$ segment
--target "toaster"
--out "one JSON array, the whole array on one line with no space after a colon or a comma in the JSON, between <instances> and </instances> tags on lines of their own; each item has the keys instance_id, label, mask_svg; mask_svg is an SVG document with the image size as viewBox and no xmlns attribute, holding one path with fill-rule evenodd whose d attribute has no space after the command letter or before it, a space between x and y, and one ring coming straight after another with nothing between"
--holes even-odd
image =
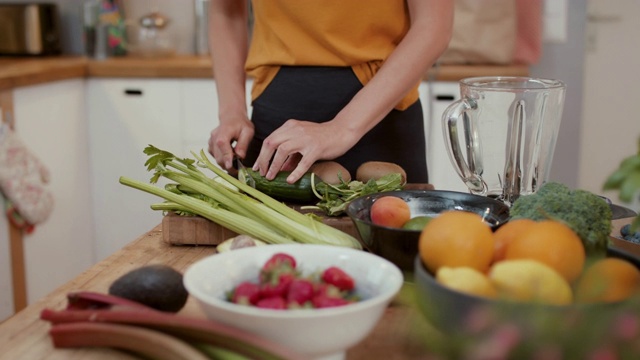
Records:
<instances>
[{"instance_id":1,"label":"toaster","mask_svg":"<svg viewBox=\"0 0 640 360\"><path fill-rule=\"evenodd\" d=\"M0 55L9 56L39 56L61 54L60 28L60 20L57 5L52 3L0 3Z\"/></svg>"}]
</instances>

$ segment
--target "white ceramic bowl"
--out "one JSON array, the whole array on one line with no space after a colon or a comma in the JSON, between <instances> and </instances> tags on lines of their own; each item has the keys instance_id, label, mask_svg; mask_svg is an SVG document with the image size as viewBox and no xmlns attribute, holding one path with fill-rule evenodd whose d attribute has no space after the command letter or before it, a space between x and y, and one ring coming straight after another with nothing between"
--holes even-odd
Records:
<instances>
[{"instance_id":1,"label":"white ceramic bowl","mask_svg":"<svg viewBox=\"0 0 640 360\"><path fill-rule=\"evenodd\" d=\"M197 299L201 307L209 318L253 333L281 344L295 351L318 358L344 359L346 350L355 345L368 335L383 315L388 304L401 288L403 281L403 275L397 266L379 256L363 251L329 245L288 244L244 248L210 256L191 265L184 274L184 284L189 293ZM271 310L233 304L225 299L226 293L243 281L257 281L260 268L272 255L279 252L288 253L296 259L298 269L305 274L337 265L354 278L357 292L364 299L358 302L334 308L289 310Z\"/></svg>"}]
</instances>

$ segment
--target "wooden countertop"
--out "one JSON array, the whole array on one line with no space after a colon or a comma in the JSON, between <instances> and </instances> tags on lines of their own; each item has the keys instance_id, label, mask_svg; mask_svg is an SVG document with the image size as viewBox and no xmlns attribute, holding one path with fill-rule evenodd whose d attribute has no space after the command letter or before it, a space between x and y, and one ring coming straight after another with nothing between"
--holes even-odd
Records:
<instances>
[{"instance_id":1,"label":"wooden countertop","mask_svg":"<svg viewBox=\"0 0 640 360\"><path fill-rule=\"evenodd\" d=\"M89 59L85 57L65 57L25 58L0 58L0 90L80 77L186 78L213 78L213 73L210 58L205 56L178 56L166 58L116 57L100 61ZM425 80L440 81L456 81L466 77L499 75L504 76L527 76L529 72L528 65L445 65L434 66L425 76Z\"/></svg>"},{"instance_id":2,"label":"wooden countertop","mask_svg":"<svg viewBox=\"0 0 640 360\"><path fill-rule=\"evenodd\" d=\"M0 324L0 359L89 359L93 360L108 359L135 359L133 357L113 349L101 348L67 349L55 349L48 335L49 323L39 319L39 314L44 308L61 309L66 306L66 293L82 290L106 293L110 284L121 275L135 268L149 264L166 264L182 272L192 263L215 252L212 246L170 246L162 240L162 232L160 224L111 256L95 265L53 292ZM424 343L416 336L424 331L434 332L414 309L410 307L398 297L390 306L374 331L362 342L348 351L347 359L393 358L412 359L424 358L425 352ZM180 314L200 317L204 316L194 299L190 297Z\"/></svg>"}]
</instances>

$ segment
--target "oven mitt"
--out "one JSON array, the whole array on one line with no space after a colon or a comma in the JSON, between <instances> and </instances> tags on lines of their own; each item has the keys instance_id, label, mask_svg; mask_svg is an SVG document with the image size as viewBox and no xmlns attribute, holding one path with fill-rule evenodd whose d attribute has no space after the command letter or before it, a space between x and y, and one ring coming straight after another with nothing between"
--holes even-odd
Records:
<instances>
[{"instance_id":1,"label":"oven mitt","mask_svg":"<svg viewBox=\"0 0 640 360\"><path fill-rule=\"evenodd\" d=\"M0 190L6 199L5 209L10 221L20 228L29 229L29 227L43 222L48 218L52 210L54 202L53 196L46 186L49 180L49 172L42 162L29 151L19 137L11 130L7 124L2 124L0 128Z\"/></svg>"}]
</instances>

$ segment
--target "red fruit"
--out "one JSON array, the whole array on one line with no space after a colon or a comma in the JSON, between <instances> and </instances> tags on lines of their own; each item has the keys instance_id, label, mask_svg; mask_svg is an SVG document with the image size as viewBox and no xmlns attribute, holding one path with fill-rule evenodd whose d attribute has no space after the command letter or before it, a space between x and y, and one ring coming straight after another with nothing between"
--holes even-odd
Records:
<instances>
[{"instance_id":1,"label":"red fruit","mask_svg":"<svg viewBox=\"0 0 640 360\"><path fill-rule=\"evenodd\" d=\"M313 283L309 280L305 279L296 279L291 282L287 294L287 303L295 303L299 305L302 305L308 301L311 301L314 295L314 287Z\"/></svg>"},{"instance_id":2,"label":"red fruit","mask_svg":"<svg viewBox=\"0 0 640 360\"><path fill-rule=\"evenodd\" d=\"M248 305L250 304L255 305L259 301L260 297L260 285L246 281L237 286L234 291L232 298L232 302L237 304Z\"/></svg>"},{"instance_id":3,"label":"red fruit","mask_svg":"<svg viewBox=\"0 0 640 360\"><path fill-rule=\"evenodd\" d=\"M286 309L287 307L286 301L283 297L275 296L273 297L263 298L258 301L256 305L257 307L262 308L275 309L279 310Z\"/></svg>"},{"instance_id":4,"label":"red fruit","mask_svg":"<svg viewBox=\"0 0 640 360\"><path fill-rule=\"evenodd\" d=\"M296 269L296 263L295 259L291 256L287 254L283 253L276 253L263 265L262 270L264 271L268 271L281 266L287 263L292 269Z\"/></svg>"},{"instance_id":5,"label":"red fruit","mask_svg":"<svg viewBox=\"0 0 640 360\"><path fill-rule=\"evenodd\" d=\"M341 269L337 267L333 266L328 268L323 272L321 277L323 281L327 283L335 286L343 291L349 291L353 289L355 285L353 278Z\"/></svg>"},{"instance_id":6,"label":"red fruit","mask_svg":"<svg viewBox=\"0 0 640 360\"><path fill-rule=\"evenodd\" d=\"M260 287L260 296L264 298L272 297L276 296L280 297L284 297L288 290L290 285L293 281L295 279L295 275L292 273L282 273L276 278L264 283Z\"/></svg>"},{"instance_id":7,"label":"red fruit","mask_svg":"<svg viewBox=\"0 0 640 360\"><path fill-rule=\"evenodd\" d=\"M322 295L316 295L312 300L313 306L316 308L324 308L340 306L346 305L351 302L341 297L333 297Z\"/></svg>"}]
</instances>

